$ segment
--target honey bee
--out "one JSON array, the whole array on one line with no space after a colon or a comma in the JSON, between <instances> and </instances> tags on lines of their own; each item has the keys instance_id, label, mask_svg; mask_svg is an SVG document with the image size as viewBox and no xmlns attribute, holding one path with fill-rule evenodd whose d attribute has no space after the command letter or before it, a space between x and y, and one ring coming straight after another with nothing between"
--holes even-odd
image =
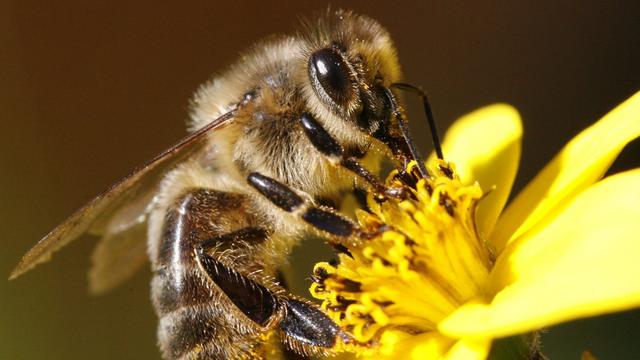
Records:
<instances>
[{"instance_id":1,"label":"honey bee","mask_svg":"<svg viewBox=\"0 0 640 360\"><path fill-rule=\"evenodd\" d=\"M400 168L419 158L409 135L401 108L392 89L416 90L399 82L401 75L396 52L388 33L377 21L346 11L332 11L306 26L300 34L271 39L252 48L235 65L200 88L193 97L188 136L105 191L48 234L23 257L11 275L12 280L48 259L54 252L86 233L102 236L93 253L89 279L91 291L102 294L127 279L149 259L152 268L151 297L159 322L157 333L159 347L164 359L248 359L277 357L288 351L304 356L330 353L337 342L354 341L313 303L292 294L278 280L278 272L292 249L308 230L321 235L338 250L347 252L345 245L367 237L353 221L338 210L344 196L356 188L365 188L380 200L406 196L401 189L387 188L377 177L382 159L390 159Z\"/></svg>"}]
</instances>

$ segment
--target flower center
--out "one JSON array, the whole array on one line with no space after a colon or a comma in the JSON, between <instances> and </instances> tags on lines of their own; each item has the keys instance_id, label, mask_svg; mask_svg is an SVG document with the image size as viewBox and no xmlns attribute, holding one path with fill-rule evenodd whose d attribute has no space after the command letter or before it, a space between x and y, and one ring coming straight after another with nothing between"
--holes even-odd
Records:
<instances>
[{"instance_id":1,"label":"flower center","mask_svg":"<svg viewBox=\"0 0 640 360\"><path fill-rule=\"evenodd\" d=\"M357 213L358 221L365 231L376 235L348 249L353 257L341 253L338 264L324 262L316 264L311 292L314 297L323 300L322 308L360 344L355 347L376 347L387 330L394 330L413 335L435 330L440 321L464 303L483 296L484 285L492 265L489 252L484 243L477 235L474 220L476 204L483 195L479 185L464 186L459 180L451 164L441 162L430 168L431 178L416 180L415 186L409 186L399 180L395 172L388 177L387 184L394 187L403 187L412 195L406 200L389 200L378 204L370 197L369 202L370 212L361 211ZM415 168L409 167L408 174L414 173Z\"/></svg>"}]
</instances>

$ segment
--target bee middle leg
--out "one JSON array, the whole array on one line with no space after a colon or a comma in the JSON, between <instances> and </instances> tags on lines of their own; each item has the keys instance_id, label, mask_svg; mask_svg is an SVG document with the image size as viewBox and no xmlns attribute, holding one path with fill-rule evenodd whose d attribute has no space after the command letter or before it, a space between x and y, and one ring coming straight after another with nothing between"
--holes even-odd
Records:
<instances>
[{"instance_id":1,"label":"bee middle leg","mask_svg":"<svg viewBox=\"0 0 640 360\"><path fill-rule=\"evenodd\" d=\"M362 229L352 221L339 213L335 209L321 205L316 205L304 199L288 186L272 178L253 171L247 178L248 183L257 190L272 203L283 210L290 213L298 215L304 221L323 234L327 235L332 245L340 250L346 250L343 245L348 245L364 233Z\"/></svg>"}]
</instances>

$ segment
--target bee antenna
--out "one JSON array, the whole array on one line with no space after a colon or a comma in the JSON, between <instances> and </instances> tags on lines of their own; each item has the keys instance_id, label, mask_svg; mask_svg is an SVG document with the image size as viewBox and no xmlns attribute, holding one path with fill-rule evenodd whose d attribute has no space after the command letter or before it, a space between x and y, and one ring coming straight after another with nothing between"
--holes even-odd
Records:
<instances>
[{"instance_id":1,"label":"bee antenna","mask_svg":"<svg viewBox=\"0 0 640 360\"><path fill-rule=\"evenodd\" d=\"M390 87L400 90L412 93L418 95L422 100L425 114L429 125L435 152L439 160L443 160L443 155L441 145L436 124L433 115L432 111L426 92L422 89L413 85L405 83L393 83Z\"/></svg>"}]
</instances>

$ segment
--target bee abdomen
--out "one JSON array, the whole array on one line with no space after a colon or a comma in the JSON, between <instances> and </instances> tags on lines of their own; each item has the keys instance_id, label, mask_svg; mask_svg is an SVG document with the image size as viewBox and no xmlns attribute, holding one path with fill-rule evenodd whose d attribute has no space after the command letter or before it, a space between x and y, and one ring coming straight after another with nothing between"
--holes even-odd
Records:
<instances>
[{"instance_id":1,"label":"bee abdomen","mask_svg":"<svg viewBox=\"0 0 640 360\"><path fill-rule=\"evenodd\" d=\"M158 330L158 341L165 358L172 359L232 359L248 357L253 353L256 341L253 337L239 336L229 329L228 324L220 324L220 320L224 321L215 305L201 305L199 306L189 306L180 308L160 318L160 322Z\"/></svg>"},{"instance_id":2,"label":"bee abdomen","mask_svg":"<svg viewBox=\"0 0 640 360\"><path fill-rule=\"evenodd\" d=\"M160 322L158 328L158 337L159 345L166 359L231 359L248 357L253 353L256 342L253 332L249 329L237 328L229 317L228 310L220 300L214 298L216 293L209 290L207 285L195 271L174 274L161 271L157 272L152 281L152 297ZM176 276L181 277L177 282Z\"/></svg>"},{"instance_id":3,"label":"bee abdomen","mask_svg":"<svg viewBox=\"0 0 640 360\"><path fill-rule=\"evenodd\" d=\"M224 249L229 253L235 245L234 239L225 239L223 235L236 228L248 225L249 215L241 210L246 200L244 196L210 189L193 189L177 198L174 204L167 209L162 226L161 236L158 240L158 253L153 264L154 274L151 285L152 302L159 318L158 342L165 359L253 359L262 346L258 338L257 325L237 320L237 309L232 310L233 304L205 272L199 262L197 253L203 243L217 239L216 250Z\"/></svg>"},{"instance_id":4,"label":"bee abdomen","mask_svg":"<svg viewBox=\"0 0 640 360\"><path fill-rule=\"evenodd\" d=\"M172 271L168 269L162 269L156 271L151 283L152 300L158 316L161 317L176 311L181 308L201 305L214 302L212 291L206 281L202 280L196 269L189 271Z\"/></svg>"}]
</instances>

